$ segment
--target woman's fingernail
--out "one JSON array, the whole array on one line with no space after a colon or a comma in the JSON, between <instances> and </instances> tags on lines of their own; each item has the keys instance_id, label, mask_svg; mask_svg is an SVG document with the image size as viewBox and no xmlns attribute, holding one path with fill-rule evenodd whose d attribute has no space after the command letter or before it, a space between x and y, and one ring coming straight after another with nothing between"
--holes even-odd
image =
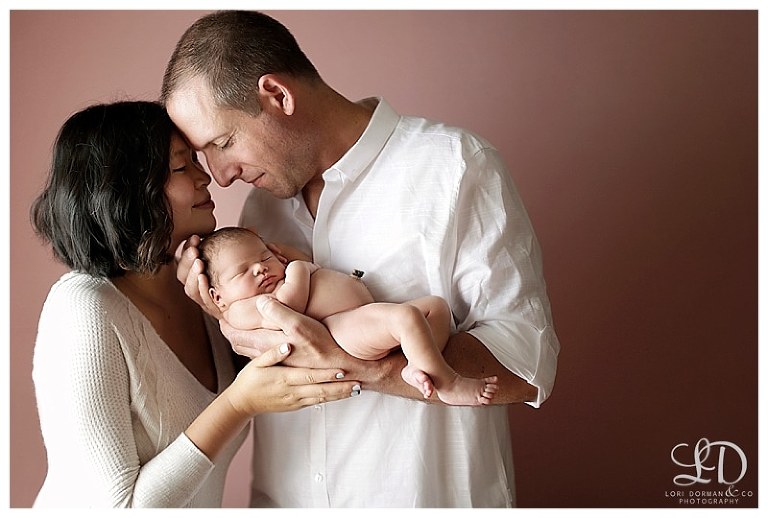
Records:
<instances>
[{"instance_id":1,"label":"woman's fingernail","mask_svg":"<svg viewBox=\"0 0 768 518\"><path fill-rule=\"evenodd\" d=\"M352 389L351 396L352 397L360 395L361 391L361 388L359 384L355 384Z\"/></svg>"},{"instance_id":2,"label":"woman's fingernail","mask_svg":"<svg viewBox=\"0 0 768 518\"><path fill-rule=\"evenodd\" d=\"M283 343L285 344L280 345L279 350L280 353L285 354L289 352L289 346L287 343Z\"/></svg>"},{"instance_id":3,"label":"woman's fingernail","mask_svg":"<svg viewBox=\"0 0 768 518\"><path fill-rule=\"evenodd\" d=\"M340 372L338 373L336 373L335 378L338 379L343 379L345 377L344 373Z\"/></svg>"}]
</instances>

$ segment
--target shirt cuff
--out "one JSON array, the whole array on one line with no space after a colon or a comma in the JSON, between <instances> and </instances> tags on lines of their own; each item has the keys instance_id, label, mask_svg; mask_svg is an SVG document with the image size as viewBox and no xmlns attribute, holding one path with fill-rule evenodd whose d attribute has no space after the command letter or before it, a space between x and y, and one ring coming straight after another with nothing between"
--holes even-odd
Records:
<instances>
[{"instance_id":1,"label":"shirt cuff","mask_svg":"<svg viewBox=\"0 0 768 518\"><path fill-rule=\"evenodd\" d=\"M557 357L559 350L559 343L552 326L546 326L540 330L533 326L523 323L510 323L506 322L497 326L489 323L482 323L467 331L471 335L480 340L499 362L510 371L538 389L538 394L535 401L525 402L535 408L539 408L544 401L548 398L553 388L557 366Z\"/></svg>"}]
</instances>

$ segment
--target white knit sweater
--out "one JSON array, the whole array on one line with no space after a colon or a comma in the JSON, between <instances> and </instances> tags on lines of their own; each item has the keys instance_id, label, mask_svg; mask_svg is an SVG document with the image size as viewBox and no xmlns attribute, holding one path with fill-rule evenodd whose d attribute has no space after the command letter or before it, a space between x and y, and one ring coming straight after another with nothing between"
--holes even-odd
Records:
<instances>
[{"instance_id":1,"label":"white knit sweater","mask_svg":"<svg viewBox=\"0 0 768 518\"><path fill-rule=\"evenodd\" d=\"M156 333L149 321L109 280L78 273L67 273L52 287L41 313L34 355L33 372L41 429L47 452L48 474L34 506L78 507L220 507L226 472L232 458L245 436L246 430L224 451L216 466L185 436L184 430L216 396L197 381ZM206 316L206 325L213 349L220 392L235 378L229 345L220 333L216 321Z\"/></svg>"}]
</instances>

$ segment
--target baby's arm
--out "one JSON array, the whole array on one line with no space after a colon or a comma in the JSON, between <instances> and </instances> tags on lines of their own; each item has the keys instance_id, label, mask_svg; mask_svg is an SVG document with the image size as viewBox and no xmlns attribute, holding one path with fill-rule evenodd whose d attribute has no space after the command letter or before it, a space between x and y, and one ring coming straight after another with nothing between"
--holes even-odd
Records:
<instances>
[{"instance_id":1,"label":"baby's arm","mask_svg":"<svg viewBox=\"0 0 768 518\"><path fill-rule=\"evenodd\" d=\"M272 293L277 300L297 312L304 313L308 304L310 289L310 276L320 267L313 263L305 261L292 261L287 266L285 272L285 282Z\"/></svg>"},{"instance_id":2,"label":"baby's arm","mask_svg":"<svg viewBox=\"0 0 768 518\"><path fill-rule=\"evenodd\" d=\"M223 319L232 327L242 330L250 330L262 328L268 328L272 329L275 327L270 327L262 316L257 307L257 302L260 297L269 297L273 295L258 295L256 296L243 299L233 302L222 314Z\"/></svg>"}]
</instances>

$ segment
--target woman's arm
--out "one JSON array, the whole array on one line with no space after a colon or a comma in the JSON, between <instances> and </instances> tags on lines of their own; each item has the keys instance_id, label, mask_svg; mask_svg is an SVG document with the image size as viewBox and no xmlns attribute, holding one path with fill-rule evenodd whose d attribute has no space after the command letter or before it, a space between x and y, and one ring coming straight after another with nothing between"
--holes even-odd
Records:
<instances>
[{"instance_id":1,"label":"woman's arm","mask_svg":"<svg viewBox=\"0 0 768 518\"><path fill-rule=\"evenodd\" d=\"M129 331L114 324L127 318L124 306L120 308L60 293L48 300L41 316L33 370L40 420L49 460L48 494L66 493L66 501L82 506L139 507L184 507L207 480L218 454L239 434L252 415L265 412L290 410L351 396L359 382L336 379L340 369L297 369L273 365L290 355L290 348L268 351L262 359L250 362L230 385L185 430L182 424L176 437L152 458L142 461L139 455L139 437L134 435L135 405L152 422L154 412L160 418L165 412L154 391L136 390L139 379L145 384L163 373L163 365L152 365L153 358L145 358L149 366L129 365L126 358L137 345L129 340ZM168 386L169 394L173 398L173 386Z\"/></svg>"},{"instance_id":2,"label":"woman's arm","mask_svg":"<svg viewBox=\"0 0 768 518\"><path fill-rule=\"evenodd\" d=\"M183 507L194 496L213 468L213 464L198 450L175 440L155 457L142 464L133 425L131 402L132 375L118 334L119 328L112 323L128 317L115 318L115 307L94 297L80 284L70 283L53 290L41 315L35 350L33 376L38 402L39 416L49 460L49 495L54 500L59 493L66 492L65 500L83 506L136 507ZM151 393L139 392L134 397L149 399L142 406L148 413L158 410ZM174 471L166 470L167 466L185 467ZM121 331L123 341L129 339ZM58 477L65 472L66 480Z\"/></svg>"}]
</instances>

